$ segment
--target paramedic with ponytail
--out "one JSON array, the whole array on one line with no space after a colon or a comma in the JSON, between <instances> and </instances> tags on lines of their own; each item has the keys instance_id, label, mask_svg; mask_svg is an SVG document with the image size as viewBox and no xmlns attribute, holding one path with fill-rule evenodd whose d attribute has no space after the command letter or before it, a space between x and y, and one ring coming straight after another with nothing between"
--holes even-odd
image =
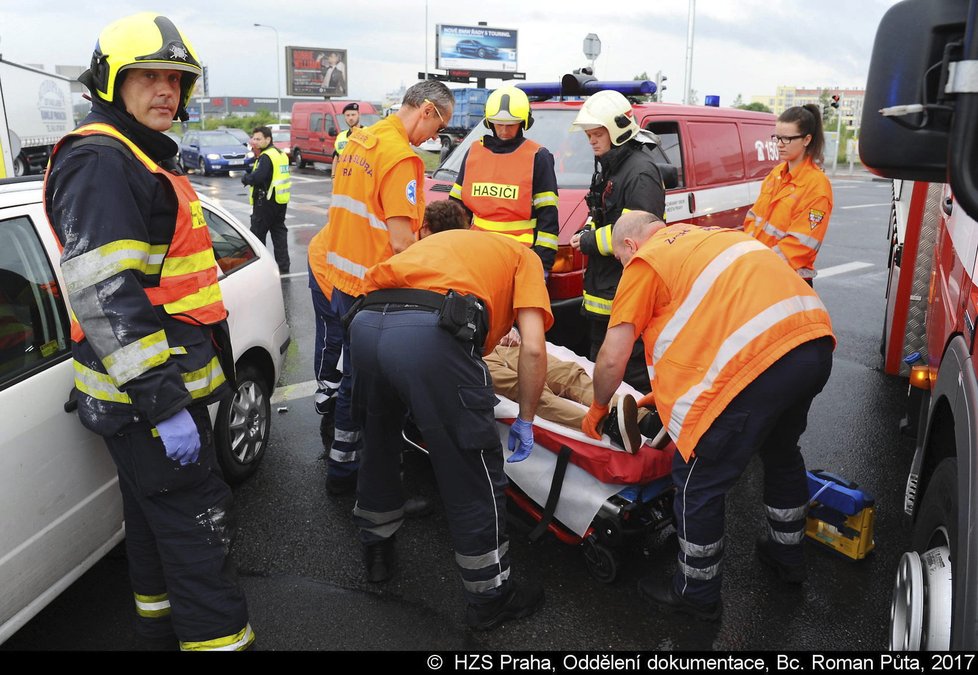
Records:
<instances>
[{"instance_id":1,"label":"paramedic with ponytail","mask_svg":"<svg viewBox=\"0 0 978 675\"><path fill-rule=\"evenodd\" d=\"M631 211L615 224L613 248L625 268L613 303L608 331L594 370L594 401L581 429L593 437L622 378L634 341L643 338L655 405L678 450L673 460L674 512L679 542L678 567L672 579L651 577L639 581L639 594L662 611L679 612L714 622L722 611L720 596L724 548L733 542L724 538L724 499L756 453L764 466L763 496L768 533L755 542L759 559L787 583L802 584L806 575L802 548L809 495L805 464L797 443L806 426L809 407L829 378L835 342L828 312L814 291L765 246L737 230L681 224L667 226L653 214Z\"/></svg>"},{"instance_id":2,"label":"paramedic with ponytail","mask_svg":"<svg viewBox=\"0 0 978 675\"><path fill-rule=\"evenodd\" d=\"M758 199L748 212L744 224L746 232L771 248L797 272L811 287L815 274L814 263L827 231L833 204L831 183L821 168L825 141L820 111L816 104L788 108L778 118L774 136L781 161L763 181Z\"/></svg>"}]
</instances>

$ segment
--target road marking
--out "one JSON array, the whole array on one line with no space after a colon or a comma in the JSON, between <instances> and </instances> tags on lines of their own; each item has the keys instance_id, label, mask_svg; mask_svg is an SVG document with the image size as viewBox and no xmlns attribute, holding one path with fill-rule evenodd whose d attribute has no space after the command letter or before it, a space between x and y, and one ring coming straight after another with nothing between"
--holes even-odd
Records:
<instances>
[{"instance_id":1,"label":"road marking","mask_svg":"<svg viewBox=\"0 0 978 675\"><path fill-rule=\"evenodd\" d=\"M303 223L299 224L289 224L288 229L315 228L321 227L321 225L310 223Z\"/></svg>"},{"instance_id":2,"label":"road marking","mask_svg":"<svg viewBox=\"0 0 978 675\"><path fill-rule=\"evenodd\" d=\"M820 279L871 267L875 266L871 263L863 262L851 262L819 270L816 279Z\"/></svg>"},{"instance_id":3,"label":"road marking","mask_svg":"<svg viewBox=\"0 0 978 675\"><path fill-rule=\"evenodd\" d=\"M874 207L888 206L892 205L889 202L885 203L871 204L867 204L853 205L840 207L840 209L852 209Z\"/></svg>"},{"instance_id":4,"label":"road marking","mask_svg":"<svg viewBox=\"0 0 978 675\"><path fill-rule=\"evenodd\" d=\"M274 405L300 399L309 397L314 395L318 386L316 380L312 380L290 385L286 385L276 388L271 399L271 404Z\"/></svg>"}]
</instances>

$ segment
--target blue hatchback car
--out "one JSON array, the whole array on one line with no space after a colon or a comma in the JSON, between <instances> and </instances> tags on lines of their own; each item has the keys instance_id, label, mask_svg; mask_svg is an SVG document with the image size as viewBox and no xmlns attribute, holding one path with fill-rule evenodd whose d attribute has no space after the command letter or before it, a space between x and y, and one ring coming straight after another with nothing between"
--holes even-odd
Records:
<instances>
[{"instance_id":1,"label":"blue hatchback car","mask_svg":"<svg viewBox=\"0 0 978 675\"><path fill-rule=\"evenodd\" d=\"M214 173L227 173L233 170L244 170L251 165L254 155L250 148L227 131L219 130L215 131L190 131L184 135L180 145L179 162L184 171L193 170L205 176Z\"/></svg>"}]
</instances>

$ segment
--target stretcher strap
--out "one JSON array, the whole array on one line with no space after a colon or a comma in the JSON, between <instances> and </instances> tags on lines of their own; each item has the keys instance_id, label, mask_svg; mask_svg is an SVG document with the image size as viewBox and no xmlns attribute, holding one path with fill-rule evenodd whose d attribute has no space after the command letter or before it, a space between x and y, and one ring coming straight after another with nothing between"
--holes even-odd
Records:
<instances>
[{"instance_id":1,"label":"stretcher strap","mask_svg":"<svg viewBox=\"0 0 978 675\"><path fill-rule=\"evenodd\" d=\"M559 499L566 470L571 453L570 448L563 444L558 453L550 490L541 519L534 529L528 535L530 542L535 542L543 535L552 521Z\"/></svg>"}]
</instances>

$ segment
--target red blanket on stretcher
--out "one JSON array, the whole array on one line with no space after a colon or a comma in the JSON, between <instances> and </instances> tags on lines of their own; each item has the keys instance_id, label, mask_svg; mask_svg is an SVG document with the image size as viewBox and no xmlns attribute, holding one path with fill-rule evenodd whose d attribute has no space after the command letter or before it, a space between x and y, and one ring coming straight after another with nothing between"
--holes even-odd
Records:
<instances>
[{"instance_id":1,"label":"red blanket on stretcher","mask_svg":"<svg viewBox=\"0 0 978 675\"><path fill-rule=\"evenodd\" d=\"M639 485L649 483L660 478L670 475L673 456L676 450L674 443L670 441L663 450L658 450L644 443L634 455L566 437L542 427L534 426L534 439L536 443L556 453L560 451L561 446L567 446L571 451L569 461L583 469L602 482L607 483L629 485ZM499 420L512 424L513 420Z\"/></svg>"}]
</instances>

